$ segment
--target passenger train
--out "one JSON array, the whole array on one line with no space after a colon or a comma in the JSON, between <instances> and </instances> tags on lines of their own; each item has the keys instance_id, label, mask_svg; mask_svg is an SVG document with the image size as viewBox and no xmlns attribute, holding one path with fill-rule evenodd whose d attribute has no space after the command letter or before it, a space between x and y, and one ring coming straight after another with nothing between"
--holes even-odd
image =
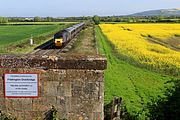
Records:
<instances>
[{"instance_id":1,"label":"passenger train","mask_svg":"<svg viewBox=\"0 0 180 120\"><path fill-rule=\"evenodd\" d=\"M85 24L83 21L82 23L81 23L74 25L71 27L65 29L60 32L57 32L54 36L54 41L55 47L61 47L65 45L67 43L79 33L83 28Z\"/></svg>"}]
</instances>

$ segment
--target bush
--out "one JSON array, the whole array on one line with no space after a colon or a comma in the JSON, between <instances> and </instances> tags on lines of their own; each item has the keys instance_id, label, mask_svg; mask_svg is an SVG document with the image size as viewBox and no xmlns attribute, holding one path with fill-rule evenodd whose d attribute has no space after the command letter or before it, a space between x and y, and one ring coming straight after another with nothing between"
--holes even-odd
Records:
<instances>
[{"instance_id":1,"label":"bush","mask_svg":"<svg viewBox=\"0 0 180 120\"><path fill-rule=\"evenodd\" d=\"M18 120L14 117L13 117L9 114L2 113L0 110L0 120Z\"/></svg>"},{"instance_id":2,"label":"bush","mask_svg":"<svg viewBox=\"0 0 180 120\"><path fill-rule=\"evenodd\" d=\"M95 23L97 26L100 22L100 17L96 15L93 17L94 24Z\"/></svg>"}]
</instances>

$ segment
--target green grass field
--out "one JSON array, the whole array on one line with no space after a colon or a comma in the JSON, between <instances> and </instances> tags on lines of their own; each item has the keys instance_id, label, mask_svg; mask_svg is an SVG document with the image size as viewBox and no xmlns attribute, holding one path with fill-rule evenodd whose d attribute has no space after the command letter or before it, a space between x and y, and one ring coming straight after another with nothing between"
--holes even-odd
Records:
<instances>
[{"instance_id":1,"label":"green grass field","mask_svg":"<svg viewBox=\"0 0 180 120\"><path fill-rule=\"evenodd\" d=\"M170 97L166 94L169 89L170 89L172 94L175 89L175 85L172 81L176 80L177 78L166 76L146 70L146 69L139 68L130 64L127 62L120 59L120 57L114 48L114 47L107 39L102 33L99 27L96 27L96 36L100 53L105 54L107 58L108 63L108 67L106 71L105 72L105 111L107 111L106 108L110 103L114 96L122 97L123 99L124 109L127 113L126 114L126 119L143 119L141 120L149 119L153 119L153 117L156 113L159 114L164 114L159 111L155 112L152 108L152 106L157 106L156 108L158 108L158 102L161 101L165 101ZM105 112L105 115L110 114L107 112Z\"/></svg>"},{"instance_id":2,"label":"green grass field","mask_svg":"<svg viewBox=\"0 0 180 120\"><path fill-rule=\"evenodd\" d=\"M18 42L24 39L27 39L31 37L31 35L34 36L45 34L47 34L53 31L57 30L58 26L54 25L42 25L44 26L38 25L34 25L30 26L28 25L21 25L19 26L1 26L0 29L0 41L1 45L6 45L11 43Z\"/></svg>"},{"instance_id":3,"label":"green grass field","mask_svg":"<svg viewBox=\"0 0 180 120\"><path fill-rule=\"evenodd\" d=\"M41 44L46 41L51 39L53 37L54 33L66 27L71 24L66 24L58 25L60 24L48 25L44 24L42 25L4 25L0 26L0 52L1 54L10 53L26 53L32 50L33 50L33 48ZM29 45L29 40L31 37L32 35L35 44L32 46Z\"/></svg>"}]
</instances>

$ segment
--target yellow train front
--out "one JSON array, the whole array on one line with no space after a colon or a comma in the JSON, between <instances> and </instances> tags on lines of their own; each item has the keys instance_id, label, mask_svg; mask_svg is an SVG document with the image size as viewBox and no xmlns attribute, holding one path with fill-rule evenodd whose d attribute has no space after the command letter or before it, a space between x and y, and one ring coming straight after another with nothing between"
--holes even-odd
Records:
<instances>
[{"instance_id":1,"label":"yellow train front","mask_svg":"<svg viewBox=\"0 0 180 120\"><path fill-rule=\"evenodd\" d=\"M75 25L74 25L71 27L65 29L61 31L56 33L54 36L54 41L55 47L59 47L57 48L61 47L66 44L73 38L81 31L85 24L84 23L80 23Z\"/></svg>"},{"instance_id":2,"label":"yellow train front","mask_svg":"<svg viewBox=\"0 0 180 120\"><path fill-rule=\"evenodd\" d=\"M54 37L54 41L55 47L62 47L63 43L63 41L62 34L59 32L55 34Z\"/></svg>"},{"instance_id":3,"label":"yellow train front","mask_svg":"<svg viewBox=\"0 0 180 120\"><path fill-rule=\"evenodd\" d=\"M55 41L55 46L57 47L61 47L63 44L63 39L61 38L56 38Z\"/></svg>"}]
</instances>

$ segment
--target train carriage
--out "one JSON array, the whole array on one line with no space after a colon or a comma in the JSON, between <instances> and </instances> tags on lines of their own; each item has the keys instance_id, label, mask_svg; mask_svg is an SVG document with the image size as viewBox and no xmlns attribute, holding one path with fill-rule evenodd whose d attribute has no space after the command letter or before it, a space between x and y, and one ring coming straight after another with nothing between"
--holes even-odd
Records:
<instances>
[{"instance_id":1,"label":"train carriage","mask_svg":"<svg viewBox=\"0 0 180 120\"><path fill-rule=\"evenodd\" d=\"M54 36L54 41L55 47L60 47L67 43L69 41L73 38L81 31L85 24L84 23L81 23L74 25L71 27L65 29L61 32L56 33Z\"/></svg>"}]
</instances>

